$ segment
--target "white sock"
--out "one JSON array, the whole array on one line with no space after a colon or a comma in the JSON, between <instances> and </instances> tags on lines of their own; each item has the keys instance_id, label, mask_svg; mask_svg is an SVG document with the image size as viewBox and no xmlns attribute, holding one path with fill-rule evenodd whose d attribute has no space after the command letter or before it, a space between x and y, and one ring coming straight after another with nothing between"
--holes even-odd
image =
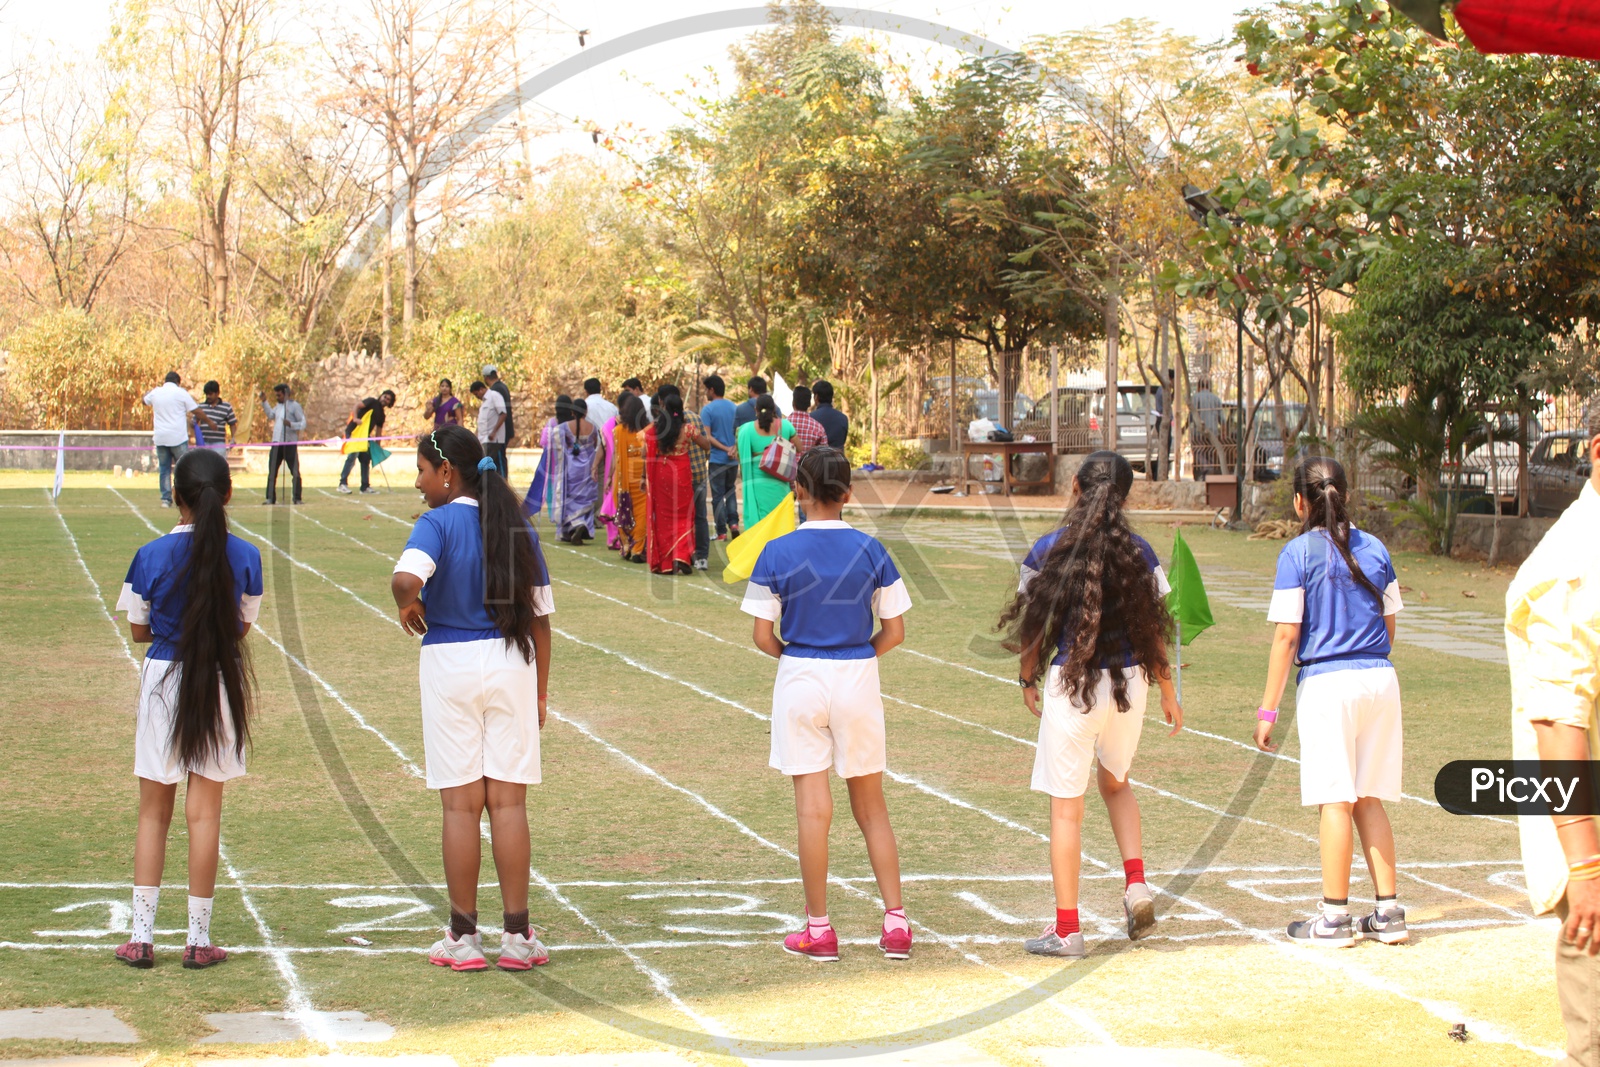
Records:
<instances>
[{"instance_id":1,"label":"white sock","mask_svg":"<svg viewBox=\"0 0 1600 1067\"><path fill-rule=\"evenodd\" d=\"M809 934L813 937L818 937L829 930L831 926L828 915L809 915L808 920Z\"/></svg>"},{"instance_id":2,"label":"white sock","mask_svg":"<svg viewBox=\"0 0 1600 1067\"><path fill-rule=\"evenodd\" d=\"M159 886L150 887L136 886L133 888L131 932L130 940L135 943L153 943L155 920L160 890Z\"/></svg>"},{"instance_id":3,"label":"white sock","mask_svg":"<svg viewBox=\"0 0 1600 1067\"><path fill-rule=\"evenodd\" d=\"M1342 918L1348 917L1349 913L1348 902L1339 905L1331 904L1325 900L1322 904L1322 912L1329 922L1336 922Z\"/></svg>"},{"instance_id":4,"label":"white sock","mask_svg":"<svg viewBox=\"0 0 1600 1067\"><path fill-rule=\"evenodd\" d=\"M211 945L209 930L213 904L213 898L200 898L190 895L188 899L188 945L198 947L206 947Z\"/></svg>"}]
</instances>

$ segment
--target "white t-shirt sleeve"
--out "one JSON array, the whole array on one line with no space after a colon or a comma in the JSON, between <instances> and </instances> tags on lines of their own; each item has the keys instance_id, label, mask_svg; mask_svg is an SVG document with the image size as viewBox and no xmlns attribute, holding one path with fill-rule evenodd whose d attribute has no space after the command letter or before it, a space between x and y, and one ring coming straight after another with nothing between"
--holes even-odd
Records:
<instances>
[{"instance_id":1,"label":"white t-shirt sleeve","mask_svg":"<svg viewBox=\"0 0 1600 1067\"><path fill-rule=\"evenodd\" d=\"M555 610L552 589L549 584L535 586L533 601L536 616L547 616L553 614Z\"/></svg>"},{"instance_id":2,"label":"white t-shirt sleeve","mask_svg":"<svg viewBox=\"0 0 1600 1067\"><path fill-rule=\"evenodd\" d=\"M259 617L262 595L252 595L247 593L240 596L240 617L243 622L249 624L254 624Z\"/></svg>"},{"instance_id":3,"label":"white t-shirt sleeve","mask_svg":"<svg viewBox=\"0 0 1600 1067\"><path fill-rule=\"evenodd\" d=\"M1172 592L1172 588L1163 567L1158 564L1153 571L1158 588L1158 592L1163 598Z\"/></svg>"},{"instance_id":4,"label":"white t-shirt sleeve","mask_svg":"<svg viewBox=\"0 0 1600 1067\"><path fill-rule=\"evenodd\" d=\"M758 583L753 579L747 583L745 595L740 607L743 612L757 618L764 619L776 623L781 618L781 603L777 595L768 587Z\"/></svg>"},{"instance_id":5,"label":"white t-shirt sleeve","mask_svg":"<svg viewBox=\"0 0 1600 1067\"><path fill-rule=\"evenodd\" d=\"M1292 542L1280 552L1274 583L1274 589L1268 612L1268 622L1299 625L1303 620L1305 600L1304 576L1301 564L1302 558L1302 548L1296 542Z\"/></svg>"},{"instance_id":6,"label":"white t-shirt sleeve","mask_svg":"<svg viewBox=\"0 0 1600 1067\"><path fill-rule=\"evenodd\" d=\"M186 412L191 412L197 409L200 405L194 400L192 396L185 391L180 391L180 395Z\"/></svg>"},{"instance_id":7,"label":"white t-shirt sleeve","mask_svg":"<svg viewBox=\"0 0 1600 1067\"><path fill-rule=\"evenodd\" d=\"M1399 586L1397 579L1391 579L1383 592L1383 613L1386 617L1398 614L1404 607Z\"/></svg>"},{"instance_id":8,"label":"white t-shirt sleeve","mask_svg":"<svg viewBox=\"0 0 1600 1067\"><path fill-rule=\"evenodd\" d=\"M114 610L126 613L127 622L135 624L146 625L150 622L151 602L134 591L131 583L125 581Z\"/></svg>"},{"instance_id":9,"label":"white t-shirt sleeve","mask_svg":"<svg viewBox=\"0 0 1600 1067\"><path fill-rule=\"evenodd\" d=\"M421 548L407 547L403 551L395 566L393 573L407 573L417 576L425 583L431 578L438 567L434 558Z\"/></svg>"},{"instance_id":10,"label":"white t-shirt sleeve","mask_svg":"<svg viewBox=\"0 0 1600 1067\"><path fill-rule=\"evenodd\" d=\"M1030 584L1038 575L1039 571L1025 563L1021 567L1018 588L1018 593L1025 593Z\"/></svg>"},{"instance_id":11,"label":"white t-shirt sleeve","mask_svg":"<svg viewBox=\"0 0 1600 1067\"><path fill-rule=\"evenodd\" d=\"M913 606L911 598L902 578L897 577L890 585L878 588L873 595L873 610L880 620L897 618L906 613Z\"/></svg>"}]
</instances>

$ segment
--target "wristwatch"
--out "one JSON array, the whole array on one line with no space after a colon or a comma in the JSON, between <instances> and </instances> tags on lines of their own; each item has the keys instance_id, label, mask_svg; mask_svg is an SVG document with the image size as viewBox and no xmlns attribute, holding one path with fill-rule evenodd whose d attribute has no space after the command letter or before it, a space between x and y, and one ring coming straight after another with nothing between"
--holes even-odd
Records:
<instances>
[{"instance_id":1,"label":"wristwatch","mask_svg":"<svg viewBox=\"0 0 1600 1067\"><path fill-rule=\"evenodd\" d=\"M1024 689L1032 688L1036 688L1036 682L1019 676L1017 680L1019 686Z\"/></svg>"}]
</instances>

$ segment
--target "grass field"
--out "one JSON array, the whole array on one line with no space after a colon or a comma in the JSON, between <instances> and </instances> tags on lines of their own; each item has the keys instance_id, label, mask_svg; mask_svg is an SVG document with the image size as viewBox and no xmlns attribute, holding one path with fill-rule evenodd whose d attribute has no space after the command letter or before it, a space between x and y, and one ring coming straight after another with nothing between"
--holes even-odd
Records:
<instances>
[{"instance_id":1,"label":"grass field","mask_svg":"<svg viewBox=\"0 0 1600 1067\"><path fill-rule=\"evenodd\" d=\"M831 914L847 945L843 963L827 968L784 955L777 943L801 915L790 783L766 767L772 662L753 651L735 589L704 578L653 578L598 548L546 547L557 601L552 717L544 736L544 785L532 791L534 915L554 958L534 973L461 975L427 966L422 955L444 920L437 798L422 786L415 643L394 624L387 579L419 503L410 491L347 499L309 486L304 509L257 507L258 489L235 493L235 531L263 546L268 596L250 643L263 697L249 776L227 792L214 937L237 957L211 972L182 971L184 848L175 824L153 972L128 971L109 954L125 938L135 806L131 770L135 661L110 610L134 549L174 523L150 485L74 475L56 507L39 488L0 489L0 636L11 658L0 723L5 859L0 896L0 1007L108 1007L140 1037L137 1045L0 1040L0 1056L134 1053L142 1063L243 1055L447 1054L464 1067L512 1055L667 1051L707 1065L810 1050L827 1058L922 1044L973 1063L1519 1064L1544 1062L1563 1044L1552 975L1553 926L1528 914L1511 821L1449 817L1426 799L1443 762L1507 751L1507 677L1493 650L1506 573L1418 557L1396 557L1419 614L1403 616L1396 658L1406 700L1406 800L1393 808L1413 943L1320 953L1287 944L1280 931L1318 897L1314 814L1300 807L1291 716L1280 756L1258 755L1249 742L1270 633L1263 612L1278 545L1197 528L1187 533L1211 588L1218 625L1185 652L1186 731L1169 739L1153 706L1133 773L1144 815L1145 856L1160 902L1159 936L1132 947L1120 933L1120 866L1101 805L1091 798L1085 832L1086 960L1068 964L1028 957L1020 947L1050 916L1045 799L1027 790L1034 728L988 629L1016 573L1010 546L1045 529L1041 522L921 519L880 529L913 587L907 646L883 662L890 745L889 795L918 943L913 961L891 965L874 950L879 912L865 854L838 788ZM278 1045L205 1044L208 1013L289 1012L302 1038ZM363 1044L339 1013L363 1013L388 1040ZM492 866L485 863L481 914L497 915ZM1171 530L1143 529L1165 558ZM1445 1036L1460 1021L1473 1037L1462 1045Z\"/></svg>"}]
</instances>

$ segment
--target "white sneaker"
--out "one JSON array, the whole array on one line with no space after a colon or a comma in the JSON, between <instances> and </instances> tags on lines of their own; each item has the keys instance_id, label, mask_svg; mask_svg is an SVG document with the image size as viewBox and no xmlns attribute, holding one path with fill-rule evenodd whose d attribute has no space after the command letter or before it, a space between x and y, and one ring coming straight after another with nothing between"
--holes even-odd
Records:
<instances>
[{"instance_id":1,"label":"white sneaker","mask_svg":"<svg viewBox=\"0 0 1600 1067\"><path fill-rule=\"evenodd\" d=\"M352 491L347 484L339 484L336 491L342 494L350 495Z\"/></svg>"},{"instance_id":2,"label":"white sneaker","mask_svg":"<svg viewBox=\"0 0 1600 1067\"><path fill-rule=\"evenodd\" d=\"M444 937L431 947L428 958L431 964L450 967L453 971L474 971L487 969L488 964L482 948L481 933L475 933L456 940L448 929Z\"/></svg>"},{"instance_id":3,"label":"white sneaker","mask_svg":"<svg viewBox=\"0 0 1600 1067\"><path fill-rule=\"evenodd\" d=\"M382 492L373 488L367 487L359 490L360 493L366 495L378 495Z\"/></svg>"},{"instance_id":4,"label":"white sneaker","mask_svg":"<svg viewBox=\"0 0 1600 1067\"><path fill-rule=\"evenodd\" d=\"M534 966L541 966L549 962L549 955L547 950L537 938L530 927L530 935L526 935L501 932L501 951L497 961L498 967L504 970L524 971Z\"/></svg>"},{"instance_id":5,"label":"white sneaker","mask_svg":"<svg viewBox=\"0 0 1600 1067\"><path fill-rule=\"evenodd\" d=\"M1153 894L1144 882L1134 882L1127 886L1124 897L1124 907L1127 931L1130 940L1138 940L1146 936L1154 926L1156 921Z\"/></svg>"}]
</instances>

